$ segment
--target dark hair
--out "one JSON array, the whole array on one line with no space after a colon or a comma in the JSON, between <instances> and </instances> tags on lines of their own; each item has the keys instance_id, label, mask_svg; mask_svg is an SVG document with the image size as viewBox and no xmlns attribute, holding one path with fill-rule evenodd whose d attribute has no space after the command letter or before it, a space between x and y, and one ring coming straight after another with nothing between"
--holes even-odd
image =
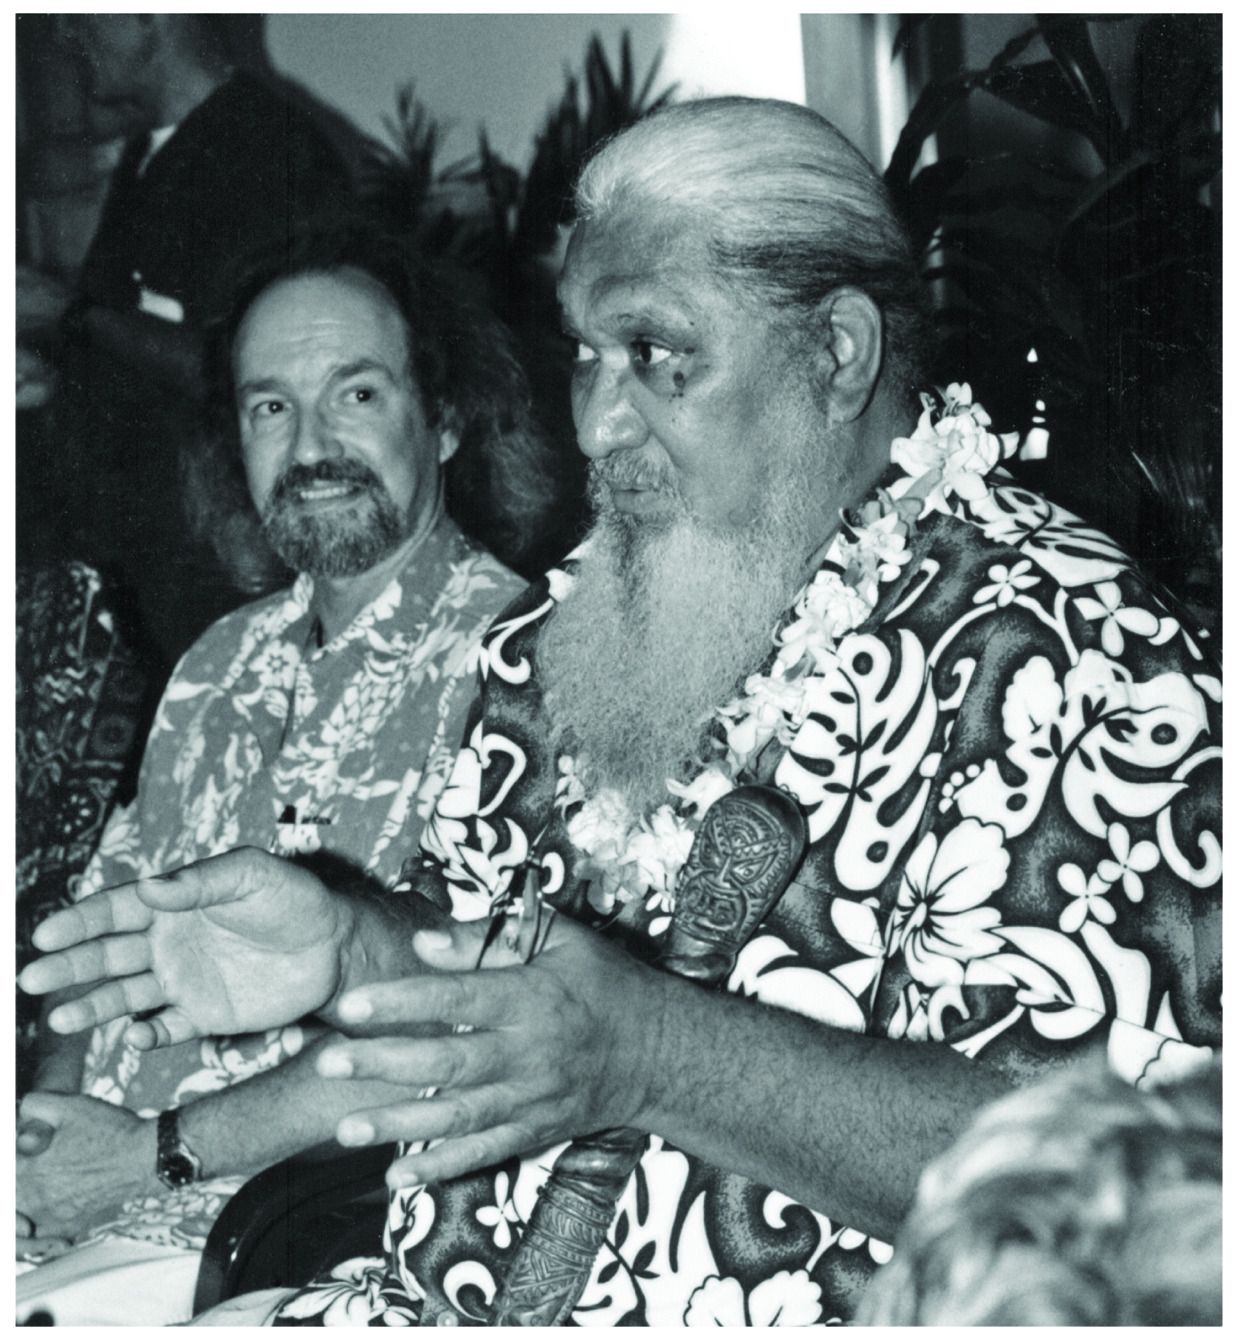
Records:
<instances>
[{"instance_id":1,"label":"dark hair","mask_svg":"<svg viewBox=\"0 0 1239 1344\"><path fill-rule=\"evenodd\" d=\"M733 96L697 100L661 108L604 144L584 168L576 186L576 218L584 220L638 208L653 227L682 228L685 215L701 233L714 266L794 317L812 312L829 292L850 284L867 293L884 315L888 378L894 390L909 397L919 388L929 328L927 300L909 238L897 219L881 178L860 152L829 121L800 104Z\"/></svg>"},{"instance_id":2,"label":"dark hair","mask_svg":"<svg viewBox=\"0 0 1239 1344\"><path fill-rule=\"evenodd\" d=\"M454 430L460 447L444 467L446 508L461 528L512 568L529 573L525 561L548 529L557 494L550 451L534 418L529 387L506 330L472 291L468 278L416 255L406 242L356 220L334 220L302 226L284 245L244 262L224 311L208 324L205 363L208 396L205 432L184 483L192 527L212 544L235 584L250 594L271 589L288 576L266 543L245 482L236 414L232 356L237 331L253 302L275 282L296 276L358 270L382 286L404 319L412 369L429 424Z\"/></svg>"}]
</instances>

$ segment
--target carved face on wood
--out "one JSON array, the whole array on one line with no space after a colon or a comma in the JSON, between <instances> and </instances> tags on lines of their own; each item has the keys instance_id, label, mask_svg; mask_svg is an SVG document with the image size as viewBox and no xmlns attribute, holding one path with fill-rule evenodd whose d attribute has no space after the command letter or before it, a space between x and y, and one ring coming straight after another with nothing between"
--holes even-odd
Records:
<instances>
[{"instance_id":1,"label":"carved face on wood","mask_svg":"<svg viewBox=\"0 0 1239 1344\"><path fill-rule=\"evenodd\" d=\"M749 798L746 791L737 791L723 798L706 814L678 884L676 924L703 941L726 947L733 956L786 886L801 849L800 836L778 807L771 807L768 797ZM787 811L794 812L794 806L773 791L761 791L787 803Z\"/></svg>"}]
</instances>

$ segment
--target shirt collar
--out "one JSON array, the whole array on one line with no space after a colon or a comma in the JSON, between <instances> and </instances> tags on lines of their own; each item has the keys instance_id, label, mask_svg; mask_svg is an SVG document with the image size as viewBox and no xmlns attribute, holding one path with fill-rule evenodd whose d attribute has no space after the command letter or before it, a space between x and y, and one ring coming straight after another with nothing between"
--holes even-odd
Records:
<instances>
[{"instance_id":1,"label":"shirt collar","mask_svg":"<svg viewBox=\"0 0 1239 1344\"><path fill-rule=\"evenodd\" d=\"M447 566L457 557L463 536L458 526L444 511L422 543L379 595L368 604L338 636L320 649L310 650L308 657L315 658L335 652L364 637L367 632L388 621L401 609L407 609L412 603L423 602L428 608L446 580ZM314 589L314 578L303 572L295 580L290 596L297 620L310 610Z\"/></svg>"}]
</instances>

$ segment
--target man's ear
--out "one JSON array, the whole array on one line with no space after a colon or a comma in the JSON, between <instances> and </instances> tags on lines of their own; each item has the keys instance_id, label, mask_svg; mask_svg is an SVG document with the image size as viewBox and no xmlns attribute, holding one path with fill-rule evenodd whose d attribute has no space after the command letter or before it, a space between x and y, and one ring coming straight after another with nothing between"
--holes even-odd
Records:
<instances>
[{"instance_id":1,"label":"man's ear","mask_svg":"<svg viewBox=\"0 0 1239 1344\"><path fill-rule=\"evenodd\" d=\"M853 422L862 415L871 401L881 372L884 348L884 324L881 312L869 295L857 288L845 286L831 292L820 302L816 315L816 380L822 403L833 423L841 424Z\"/></svg>"}]
</instances>

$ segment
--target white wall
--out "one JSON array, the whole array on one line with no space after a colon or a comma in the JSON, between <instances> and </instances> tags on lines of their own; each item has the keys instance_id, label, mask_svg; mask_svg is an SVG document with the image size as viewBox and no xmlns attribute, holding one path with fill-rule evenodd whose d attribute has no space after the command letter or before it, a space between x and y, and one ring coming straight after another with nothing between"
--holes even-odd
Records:
<instances>
[{"instance_id":1,"label":"white wall","mask_svg":"<svg viewBox=\"0 0 1239 1344\"><path fill-rule=\"evenodd\" d=\"M637 76L642 77L660 46L665 49L659 88L679 80L679 94L744 93L804 100L804 78L798 15L746 6L725 6L709 14L270 14L267 23L267 45L274 66L347 115L364 131L381 136L384 116L394 112L397 87L413 78L418 96L440 123L454 123L439 163L473 152L478 124L483 122L495 151L523 167L531 151L533 137L547 111L563 92L565 67L580 75L589 36L597 31L616 69L622 32L630 30Z\"/></svg>"}]
</instances>

